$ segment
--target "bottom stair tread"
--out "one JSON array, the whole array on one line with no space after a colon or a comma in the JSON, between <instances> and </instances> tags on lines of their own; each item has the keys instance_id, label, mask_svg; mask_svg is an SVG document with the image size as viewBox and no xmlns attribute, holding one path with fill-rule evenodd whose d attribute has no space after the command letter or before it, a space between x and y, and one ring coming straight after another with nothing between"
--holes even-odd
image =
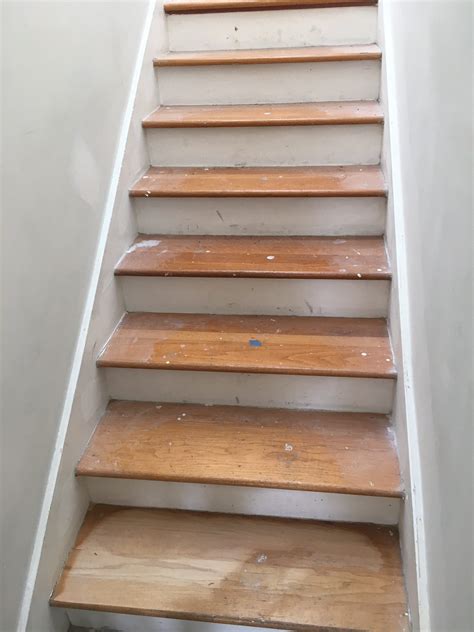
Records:
<instances>
[{"instance_id":1,"label":"bottom stair tread","mask_svg":"<svg viewBox=\"0 0 474 632\"><path fill-rule=\"evenodd\" d=\"M408 627L397 530L369 525L347 524L158 509L142 509L96 505L88 513L51 600L53 606L225 623L299 630L368 630L376 632L406 631Z\"/></svg>"}]
</instances>

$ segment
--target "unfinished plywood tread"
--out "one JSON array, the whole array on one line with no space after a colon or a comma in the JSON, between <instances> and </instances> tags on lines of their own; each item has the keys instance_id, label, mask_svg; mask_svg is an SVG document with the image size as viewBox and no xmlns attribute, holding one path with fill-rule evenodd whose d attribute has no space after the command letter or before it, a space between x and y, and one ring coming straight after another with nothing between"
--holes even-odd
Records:
<instances>
[{"instance_id":1,"label":"unfinished plywood tread","mask_svg":"<svg viewBox=\"0 0 474 632\"><path fill-rule=\"evenodd\" d=\"M341 7L368 6L377 4L377 0L169 0L164 3L164 11L169 14L196 13L240 11L268 10L281 9L293 9L316 8Z\"/></svg>"},{"instance_id":2,"label":"unfinished plywood tread","mask_svg":"<svg viewBox=\"0 0 474 632\"><path fill-rule=\"evenodd\" d=\"M341 197L355 196L362 197L385 196L385 185L383 175L379 166L347 166L325 167L294 167L210 168L169 168L151 167L132 188L130 193L132 197Z\"/></svg>"},{"instance_id":3,"label":"unfinished plywood tread","mask_svg":"<svg viewBox=\"0 0 474 632\"><path fill-rule=\"evenodd\" d=\"M392 497L402 496L396 448L388 418L383 415L224 406L118 401L111 401L77 468L77 475L137 479L235 485Z\"/></svg>"},{"instance_id":4,"label":"unfinished plywood tread","mask_svg":"<svg viewBox=\"0 0 474 632\"><path fill-rule=\"evenodd\" d=\"M273 373L358 377L392 378L396 376L385 319L332 318L277 316L229 316L198 314L129 313L124 316L98 359L98 366L106 367Z\"/></svg>"},{"instance_id":5,"label":"unfinished plywood tread","mask_svg":"<svg viewBox=\"0 0 474 632\"><path fill-rule=\"evenodd\" d=\"M305 278L316 279L389 279L390 274L383 237L283 237L139 235L116 267L115 274L125 276L165 276Z\"/></svg>"},{"instance_id":6,"label":"unfinished plywood tread","mask_svg":"<svg viewBox=\"0 0 474 632\"><path fill-rule=\"evenodd\" d=\"M98 505L89 510L51 599L52 606L210 622L271 627L288 630L363 630L373 632L408 632L408 625L397 529L369 525L347 524L158 509L145 509Z\"/></svg>"},{"instance_id":7,"label":"unfinished plywood tread","mask_svg":"<svg viewBox=\"0 0 474 632\"><path fill-rule=\"evenodd\" d=\"M154 59L155 67L183 66L253 64L294 63L302 63L347 61L381 60L381 49L375 44L367 44L365 45L345 45L291 48L215 51L183 52L175 52L159 56Z\"/></svg>"},{"instance_id":8,"label":"unfinished plywood tread","mask_svg":"<svg viewBox=\"0 0 474 632\"><path fill-rule=\"evenodd\" d=\"M318 125L379 124L383 122L383 114L379 103L374 101L361 101L357 102L333 102L262 105L245 105L161 106L143 121L143 127L148 128L230 127L273 126Z\"/></svg>"}]
</instances>

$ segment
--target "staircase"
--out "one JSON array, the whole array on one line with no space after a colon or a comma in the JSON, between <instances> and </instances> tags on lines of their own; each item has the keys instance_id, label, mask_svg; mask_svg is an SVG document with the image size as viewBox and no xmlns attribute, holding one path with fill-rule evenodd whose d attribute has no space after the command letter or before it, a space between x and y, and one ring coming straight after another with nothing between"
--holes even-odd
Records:
<instances>
[{"instance_id":1,"label":"staircase","mask_svg":"<svg viewBox=\"0 0 474 632\"><path fill-rule=\"evenodd\" d=\"M162 104L143 121L152 166L129 189L140 232L114 269L128 309L96 360L108 383L111 401L76 469L93 502L50 601L52 606L67 609L73 624L145 632L237 631L242 629L407 631L409 627L397 527L403 491L390 417L396 373L386 320L391 276L384 241L386 187L380 164L384 115L378 102L381 53L376 42L377 6L373 0L170 0L165 3L170 52L154 59Z\"/></svg>"}]
</instances>

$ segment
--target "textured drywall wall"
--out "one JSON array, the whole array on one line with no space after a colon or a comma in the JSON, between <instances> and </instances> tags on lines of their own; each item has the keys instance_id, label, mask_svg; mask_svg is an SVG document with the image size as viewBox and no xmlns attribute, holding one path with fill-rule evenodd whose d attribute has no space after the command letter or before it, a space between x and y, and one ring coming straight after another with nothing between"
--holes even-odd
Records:
<instances>
[{"instance_id":1,"label":"textured drywall wall","mask_svg":"<svg viewBox=\"0 0 474 632\"><path fill-rule=\"evenodd\" d=\"M145 0L111 2L95 1L2 2L2 154L3 170L2 193L2 427L2 544L1 549L2 597L0 631L15 631L52 453L89 284L121 126L148 4Z\"/></svg>"},{"instance_id":2,"label":"textured drywall wall","mask_svg":"<svg viewBox=\"0 0 474 632\"><path fill-rule=\"evenodd\" d=\"M426 577L423 569L420 595L428 597L421 609L422 632L470 632L474 627L472 617L472 563L473 559L472 492L472 212L472 3L464 0L383 0L384 22L391 44L387 52L392 57L386 61L394 69L390 116L396 118L397 138L391 141L398 156L392 156L397 164L397 180L394 184L395 213L403 213L404 233L396 235L398 255L402 256L406 265L406 285L400 286L406 311L402 313L408 335L402 342L410 357L408 396L413 398L415 415L408 417L408 424L416 423L416 430L408 428L408 438L417 437L417 446L410 447L418 452L411 483L422 500L422 513L416 516L418 542L426 553Z\"/></svg>"}]
</instances>

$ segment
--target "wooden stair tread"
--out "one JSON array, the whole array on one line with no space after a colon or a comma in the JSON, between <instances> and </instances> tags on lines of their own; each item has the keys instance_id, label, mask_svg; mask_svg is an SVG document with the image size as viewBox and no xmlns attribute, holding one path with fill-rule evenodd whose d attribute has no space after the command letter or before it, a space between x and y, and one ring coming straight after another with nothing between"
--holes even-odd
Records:
<instances>
[{"instance_id":1,"label":"wooden stair tread","mask_svg":"<svg viewBox=\"0 0 474 632\"><path fill-rule=\"evenodd\" d=\"M396 374L385 319L274 316L228 316L201 314L160 314L159 313L126 313L100 355L97 366L108 367L218 371L386 378L395 378Z\"/></svg>"},{"instance_id":2,"label":"wooden stair tread","mask_svg":"<svg viewBox=\"0 0 474 632\"><path fill-rule=\"evenodd\" d=\"M183 619L299 630L369 630L373 632L406 632L408 627L397 529L370 525L347 524L161 509L146 509L96 505L88 513L51 599L52 606Z\"/></svg>"},{"instance_id":3,"label":"wooden stair tread","mask_svg":"<svg viewBox=\"0 0 474 632\"><path fill-rule=\"evenodd\" d=\"M390 273L383 238L377 237L281 237L146 235L139 235L116 267L115 274L125 276L198 276L221 277L259 277L329 279L390 279Z\"/></svg>"},{"instance_id":4,"label":"wooden stair tread","mask_svg":"<svg viewBox=\"0 0 474 632\"><path fill-rule=\"evenodd\" d=\"M381 60L381 50L375 43L366 45L345 45L291 48L227 50L219 51L174 52L155 57L153 62L156 67L181 66L254 64L289 63L344 61Z\"/></svg>"},{"instance_id":5,"label":"wooden stair tread","mask_svg":"<svg viewBox=\"0 0 474 632\"><path fill-rule=\"evenodd\" d=\"M263 10L317 8L340 7L365 6L376 5L378 0L167 0L164 4L164 9L167 14L196 13Z\"/></svg>"},{"instance_id":6,"label":"wooden stair tread","mask_svg":"<svg viewBox=\"0 0 474 632\"><path fill-rule=\"evenodd\" d=\"M152 167L135 183L130 192L131 197L313 197L384 196L386 191L383 175L379 166L340 166L334 167L320 166L318 167L266 167L230 168L226 167L210 168L172 168Z\"/></svg>"},{"instance_id":7,"label":"wooden stair tread","mask_svg":"<svg viewBox=\"0 0 474 632\"><path fill-rule=\"evenodd\" d=\"M236 485L390 497L402 496L397 455L389 419L384 415L225 406L208 406L192 404L158 404L150 402L111 401L109 406L77 467L77 475L136 479Z\"/></svg>"},{"instance_id":8,"label":"wooden stair tread","mask_svg":"<svg viewBox=\"0 0 474 632\"><path fill-rule=\"evenodd\" d=\"M383 122L383 114L379 103L375 101L361 101L357 102L340 102L283 104L233 105L160 106L143 121L143 127L150 128L227 127L317 125L379 124Z\"/></svg>"}]
</instances>

